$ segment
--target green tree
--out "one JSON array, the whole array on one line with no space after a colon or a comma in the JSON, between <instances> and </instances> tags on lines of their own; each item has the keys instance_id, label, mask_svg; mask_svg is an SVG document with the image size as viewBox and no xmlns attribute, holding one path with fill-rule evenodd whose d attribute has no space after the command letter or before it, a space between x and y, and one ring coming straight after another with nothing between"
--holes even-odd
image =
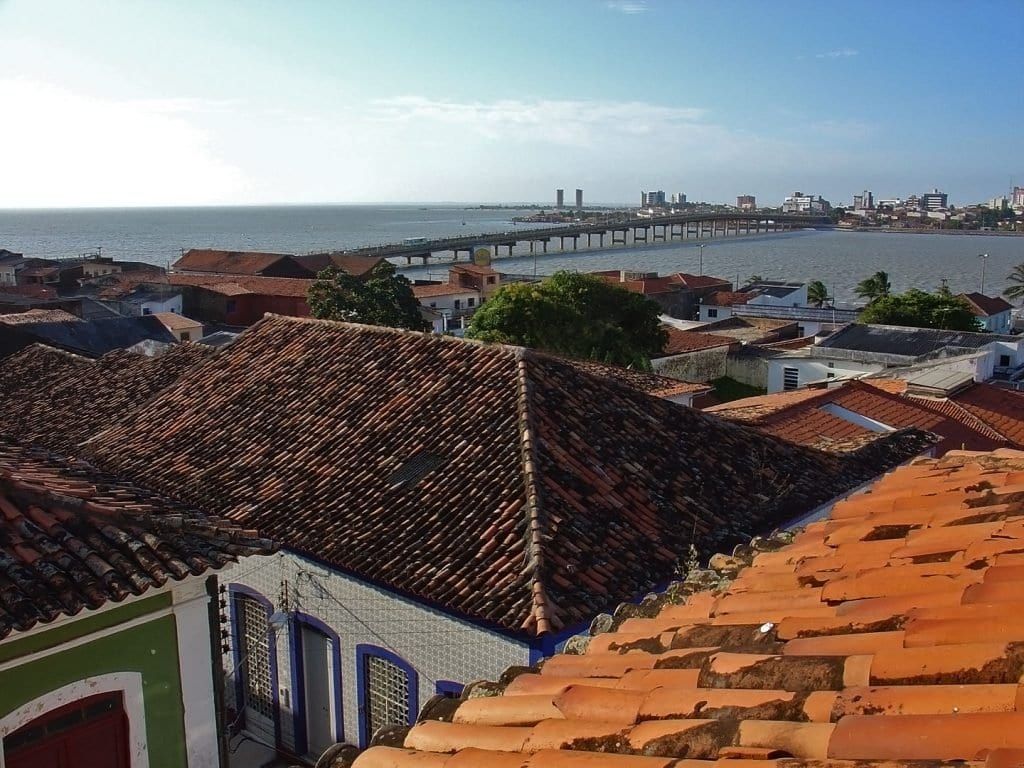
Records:
<instances>
[{"instance_id":1,"label":"green tree","mask_svg":"<svg viewBox=\"0 0 1024 768\"><path fill-rule=\"evenodd\" d=\"M807 289L808 303L813 306L820 308L824 306L830 299L826 285L821 280L813 280L808 284Z\"/></svg>"},{"instance_id":2,"label":"green tree","mask_svg":"<svg viewBox=\"0 0 1024 768\"><path fill-rule=\"evenodd\" d=\"M472 316L466 335L479 340L532 347L556 354L648 369L650 357L662 351L667 337L660 327L658 306L642 296L608 283L599 277L562 271L537 283L517 283L504 286Z\"/></svg>"},{"instance_id":3,"label":"green tree","mask_svg":"<svg viewBox=\"0 0 1024 768\"><path fill-rule=\"evenodd\" d=\"M830 212L829 215L834 225L842 221L845 214L845 208L841 207L833 207Z\"/></svg>"},{"instance_id":4,"label":"green tree","mask_svg":"<svg viewBox=\"0 0 1024 768\"><path fill-rule=\"evenodd\" d=\"M312 316L317 318L419 330L427 330L429 326L422 317L419 303L413 294L411 284L407 278L398 274L394 265L383 260L371 272L366 280L361 280L334 267L329 267L319 273L308 293L308 298Z\"/></svg>"},{"instance_id":5,"label":"green tree","mask_svg":"<svg viewBox=\"0 0 1024 768\"><path fill-rule=\"evenodd\" d=\"M955 296L947 289L932 293L916 289L911 289L901 294L894 294L878 298L868 305L860 315L859 322L868 323L964 331L980 331L981 327L965 300Z\"/></svg>"},{"instance_id":6,"label":"green tree","mask_svg":"<svg viewBox=\"0 0 1024 768\"><path fill-rule=\"evenodd\" d=\"M871 303L889 296L891 292L891 284L887 272L883 271L878 271L872 276L861 281L855 288L855 292L859 297L867 299Z\"/></svg>"},{"instance_id":7,"label":"green tree","mask_svg":"<svg viewBox=\"0 0 1024 768\"><path fill-rule=\"evenodd\" d=\"M1007 278L1011 285L1003 291L1003 295L1012 301L1024 299L1024 262L1015 266Z\"/></svg>"}]
</instances>

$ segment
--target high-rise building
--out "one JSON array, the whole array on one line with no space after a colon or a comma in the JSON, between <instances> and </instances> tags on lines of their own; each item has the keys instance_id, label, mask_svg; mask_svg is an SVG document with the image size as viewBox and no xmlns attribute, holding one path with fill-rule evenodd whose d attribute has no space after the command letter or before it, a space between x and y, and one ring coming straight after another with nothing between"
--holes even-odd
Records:
<instances>
[{"instance_id":1,"label":"high-rise building","mask_svg":"<svg viewBox=\"0 0 1024 768\"><path fill-rule=\"evenodd\" d=\"M575 206L577 210L582 210L583 206L583 190L578 188L575 191Z\"/></svg>"},{"instance_id":2,"label":"high-rise building","mask_svg":"<svg viewBox=\"0 0 1024 768\"><path fill-rule=\"evenodd\" d=\"M665 192L661 190L656 191L641 191L641 207L653 208L656 207L663 207L666 203L666 199Z\"/></svg>"},{"instance_id":3,"label":"high-rise building","mask_svg":"<svg viewBox=\"0 0 1024 768\"><path fill-rule=\"evenodd\" d=\"M561 210L564 206L564 189L556 189L556 208Z\"/></svg>"},{"instance_id":4,"label":"high-rise building","mask_svg":"<svg viewBox=\"0 0 1024 768\"><path fill-rule=\"evenodd\" d=\"M864 190L862 193L853 197L853 206L855 210L873 210L875 206L873 197L873 193L869 190Z\"/></svg>"},{"instance_id":5,"label":"high-rise building","mask_svg":"<svg viewBox=\"0 0 1024 768\"><path fill-rule=\"evenodd\" d=\"M1013 188L1011 204L1014 208L1020 207L1024 207L1024 187L1018 186L1014 186Z\"/></svg>"},{"instance_id":6,"label":"high-rise building","mask_svg":"<svg viewBox=\"0 0 1024 768\"><path fill-rule=\"evenodd\" d=\"M683 193L673 193L671 196L671 203L674 205L684 205L687 201L687 196Z\"/></svg>"},{"instance_id":7,"label":"high-rise building","mask_svg":"<svg viewBox=\"0 0 1024 768\"><path fill-rule=\"evenodd\" d=\"M937 211L946 209L948 206L948 197L947 193L941 192L935 187L932 191L921 196L920 201L920 206L922 210L929 211Z\"/></svg>"},{"instance_id":8,"label":"high-rise building","mask_svg":"<svg viewBox=\"0 0 1024 768\"><path fill-rule=\"evenodd\" d=\"M736 206L741 210L754 210L756 207L756 203L755 196L751 195L738 195Z\"/></svg>"}]
</instances>

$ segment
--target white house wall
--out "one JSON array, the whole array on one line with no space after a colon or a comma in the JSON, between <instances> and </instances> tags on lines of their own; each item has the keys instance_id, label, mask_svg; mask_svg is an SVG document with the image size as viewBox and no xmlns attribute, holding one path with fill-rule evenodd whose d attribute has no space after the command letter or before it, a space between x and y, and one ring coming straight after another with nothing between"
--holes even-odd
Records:
<instances>
[{"instance_id":1,"label":"white house wall","mask_svg":"<svg viewBox=\"0 0 1024 768\"><path fill-rule=\"evenodd\" d=\"M177 294L171 298L163 301L148 301L144 302L139 305L139 310L141 314L155 314L167 312L182 314L182 298L181 294Z\"/></svg>"},{"instance_id":2,"label":"white house wall","mask_svg":"<svg viewBox=\"0 0 1024 768\"><path fill-rule=\"evenodd\" d=\"M768 360L767 393L783 392L783 368L795 368L799 371L798 386L802 387L812 382L826 381L831 373L835 379L847 379L882 370L884 366L874 363L863 363L847 360L831 360L820 358L778 358ZM829 367L829 363L833 363L833 367Z\"/></svg>"},{"instance_id":3,"label":"white house wall","mask_svg":"<svg viewBox=\"0 0 1024 768\"><path fill-rule=\"evenodd\" d=\"M390 650L416 670L419 679L418 702L420 709L436 692L436 681L453 681L464 684L484 679L495 680L510 666L530 664L530 650L524 642L517 642L347 576L287 551L268 557L246 558L221 580L224 585L241 584L270 600L275 611L296 611L316 617L336 632L340 639L341 677L344 740L357 745L360 726L358 706L356 645L370 644ZM283 746L291 750L296 743L292 716L296 699L302 693L293 689L288 627L277 634L278 695L281 712L281 733ZM234 706L233 676L226 693L229 705ZM225 657L225 669L233 669L234 663L231 651Z\"/></svg>"}]
</instances>

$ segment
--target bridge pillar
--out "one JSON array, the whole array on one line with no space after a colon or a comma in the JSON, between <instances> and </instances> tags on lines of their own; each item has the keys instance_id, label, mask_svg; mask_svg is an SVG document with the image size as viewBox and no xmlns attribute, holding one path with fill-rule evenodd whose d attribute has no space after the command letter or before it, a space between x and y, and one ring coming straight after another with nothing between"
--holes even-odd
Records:
<instances>
[{"instance_id":1,"label":"bridge pillar","mask_svg":"<svg viewBox=\"0 0 1024 768\"><path fill-rule=\"evenodd\" d=\"M546 253L548 252L548 245L549 239L547 238L543 238L545 239L542 239L543 252Z\"/></svg>"},{"instance_id":2,"label":"bridge pillar","mask_svg":"<svg viewBox=\"0 0 1024 768\"><path fill-rule=\"evenodd\" d=\"M665 241L667 238L666 234L666 230L668 225L664 224L656 224L652 226L652 240L656 241L660 239L660 240ZM661 234L659 235L658 229L659 225L661 228Z\"/></svg>"},{"instance_id":3,"label":"bridge pillar","mask_svg":"<svg viewBox=\"0 0 1024 768\"><path fill-rule=\"evenodd\" d=\"M619 243L625 245L627 241L628 228L624 228L620 229L611 229L612 239L611 244L613 245ZM622 233L621 239L615 236L618 231Z\"/></svg>"},{"instance_id":4,"label":"bridge pillar","mask_svg":"<svg viewBox=\"0 0 1024 768\"><path fill-rule=\"evenodd\" d=\"M639 241L646 242L648 241L648 226L632 226L633 234L633 241L634 243ZM643 237L640 237L638 233L642 231L643 233Z\"/></svg>"}]
</instances>

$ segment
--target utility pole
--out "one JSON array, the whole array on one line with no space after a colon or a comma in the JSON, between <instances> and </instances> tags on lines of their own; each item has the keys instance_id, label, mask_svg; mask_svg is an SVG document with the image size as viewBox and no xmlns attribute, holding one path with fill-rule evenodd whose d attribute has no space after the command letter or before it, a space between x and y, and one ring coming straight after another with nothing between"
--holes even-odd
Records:
<instances>
[{"instance_id":1,"label":"utility pole","mask_svg":"<svg viewBox=\"0 0 1024 768\"><path fill-rule=\"evenodd\" d=\"M986 268L987 260L989 256L986 252L978 256L982 261L981 287L980 292L983 296L985 289L985 284Z\"/></svg>"}]
</instances>

